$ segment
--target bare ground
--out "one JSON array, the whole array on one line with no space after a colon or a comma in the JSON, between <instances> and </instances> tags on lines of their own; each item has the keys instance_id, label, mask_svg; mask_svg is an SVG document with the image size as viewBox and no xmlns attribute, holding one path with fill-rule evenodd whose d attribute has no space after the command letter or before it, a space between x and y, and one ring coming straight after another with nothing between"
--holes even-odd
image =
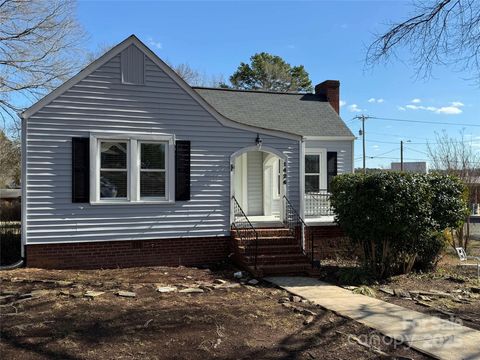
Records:
<instances>
[{"instance_id":1,"label":"bare ground","mask_svg":"<svg viewBox=\"0 0 480 360\"><path fill-rule=\"evenodd\" d=\"M207 269L151 267L145 268L87 271L52 271L37 269L20 269L0 272L2 297L12 293L12 298L2 298L0 355L5 359L208 359L360 359L398 358L429 359L423 355L402 345L393 346L390 339L384 339L377 350L358 344L357 340L366 341L382 337L369 328L308 303L290 301L286 307L278 302L289 294L262 282L255 286L241 285L231 276L235 270L228 267L212 271ZM205 293L191 294L175 292L163 294L156 291L157 285L202 288ZM92 300L82 296L88 289L106 292ZM136 298L124 298L116 295L117 290L128 290L136 293ZM214 286L215 278L227 281L224 285ZM298 309L310 310L316 314L312 318L307 312L299 313ZM33 292L33 296L26 301L19 298Z\"/></svg>"}]
</instances>

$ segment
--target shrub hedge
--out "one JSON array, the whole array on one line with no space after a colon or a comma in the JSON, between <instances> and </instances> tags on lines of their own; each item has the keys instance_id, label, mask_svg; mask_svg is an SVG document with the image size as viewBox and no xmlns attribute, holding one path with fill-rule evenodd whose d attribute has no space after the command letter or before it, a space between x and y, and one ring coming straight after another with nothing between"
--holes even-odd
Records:
<instances>
[{"instance_id":1,"label":"shrub hedge","mask_svg":"<svg viewBox=\"0 0 480 360\"><path fill-rule=\"evenodd\" d=\"M336 215L336 220L353 242L361 246L363 250L365 266L378 277L382 277L409 272L414 268L421 270L428 270L435 266L445 243L443 231L447 228L460 226L465 219L468 211L466 187L458 178L446 175L434 174L415 174L396 172L385 172L372 174L346 174L335 177L332 183L331 203Z\"/></svg>"}]
</instances>

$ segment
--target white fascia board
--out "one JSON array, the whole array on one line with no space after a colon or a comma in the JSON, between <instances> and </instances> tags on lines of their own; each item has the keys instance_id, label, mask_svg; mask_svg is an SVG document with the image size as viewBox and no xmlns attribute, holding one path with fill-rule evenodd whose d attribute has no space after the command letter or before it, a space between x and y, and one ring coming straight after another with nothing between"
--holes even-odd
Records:
<instances>
[{"instance_id":1,"label":"white fascia board","mask_svg":"<svg viewBox=\"0 0 480 360\"><path fill-rule=\"evenodd\" d=\"M193 89L172 69L134 35L132 35L111 49L102 56L90 64L73 77L60 86L40 100L22 113L23 118L29 118L45 106L64 93L76 84L85 78L125 49L132 44L136 46L153 62L196 101L219 122L224 126L244 130L261 133L267 135L296 140L300 140L302 136L286 132L242 124L225 117L216 110L207 102Z\"/></svg>"},{"instance_id":2,"label":"white fascia board","mask_svg":"<svg viewBox=\"0 0 480 360\"><path fill-rule=\"evenodd\" d=\"M354 136L304 136L303 139L308 141L309 140L314 140L333 141L345 141L345 140L349 141L356 140L356 137Z\"/></svg>"}]
</instances>

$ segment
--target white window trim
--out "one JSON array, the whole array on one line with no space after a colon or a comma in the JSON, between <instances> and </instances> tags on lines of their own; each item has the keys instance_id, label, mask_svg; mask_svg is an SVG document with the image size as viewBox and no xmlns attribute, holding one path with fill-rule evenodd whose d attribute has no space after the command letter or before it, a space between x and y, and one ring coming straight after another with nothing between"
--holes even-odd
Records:
<instances>
[{"instance_id":1,"label":"white window trim","mask_svg":"<svg viewBox=\"0 0 480 360\"><path fill-rule=\"evenodd\" d=\"M95 205L122 205L145 204L171 204L175 203L175 161L174 157L175 151L175 139L174 135L161 135L139 134L128 135L120 134L90 133L90 204ZM127 168L128 172L127 195L127 199L100 199L100 147L99 145L101 141L126 141L128 145ZM165 164L166 178L166 189L164 198L140 198L140 142L162 142L167 144L166 149L166 160Z\"/></svg>"},{"instance_id":2,"label":"white window trim","mask_svg":"<svg viewBox=\"0 0 480 360\"><path fill-rule=\"evenodd\" d=\"M320 177L319 182L319 186L320 190L327 188L327 149L323 148L306 148L305 151L304 158L307 155L319 155L320 157L319 172L320 170L319 177ZM312 173L306 173L306 171L304 168L302 179L304 186L303 186L305 195L306 194L305 181L305 176ZM305 159L303 159L304 164L305 163Z\"/></svg>"}]
</instances>

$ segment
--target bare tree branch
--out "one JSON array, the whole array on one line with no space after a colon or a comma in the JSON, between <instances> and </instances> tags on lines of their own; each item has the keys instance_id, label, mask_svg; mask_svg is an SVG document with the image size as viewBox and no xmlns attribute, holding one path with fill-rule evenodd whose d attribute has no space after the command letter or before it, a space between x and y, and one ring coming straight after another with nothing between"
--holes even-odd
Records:
<instances>
[{"instance_id":1,"label":"bare tree branch","mask_svg":"<svg viewBox=\"0 0 480 360\"><path fill-rule=\"evenodd\" d=\"M407 48L410 53L410 60L414 67L417 76L425 78L430 77L434 66L439 65L453 66L454 70L470 72L472 79L480 84L480 0L445 0L423 1L416 0L414 4L414 15L402 22L389 24L390 28L385 34L377 34L373 43L369 46L366 57L366 66L372 66L388 60L392 57L398 57L398 49Z\"/></svg>"},{"instance_id":2,"label":"bare tree branch","mask_svg":"<svg viewBox=\"0 0 480 360\"><path fill-rule=\"evenodd\" d=\"M3 121L11 125L9 130L16 130L20 128L17 113L22 111L34 101L53 89L77 72L84 64L84 52L80 47L86 35L76 20L74 0L2 0L0 4L0 110ZM14 137L19 135L15 132L11 132ZM13 123L5 119L14 119Z\"/></svg>"}]
</instances>

